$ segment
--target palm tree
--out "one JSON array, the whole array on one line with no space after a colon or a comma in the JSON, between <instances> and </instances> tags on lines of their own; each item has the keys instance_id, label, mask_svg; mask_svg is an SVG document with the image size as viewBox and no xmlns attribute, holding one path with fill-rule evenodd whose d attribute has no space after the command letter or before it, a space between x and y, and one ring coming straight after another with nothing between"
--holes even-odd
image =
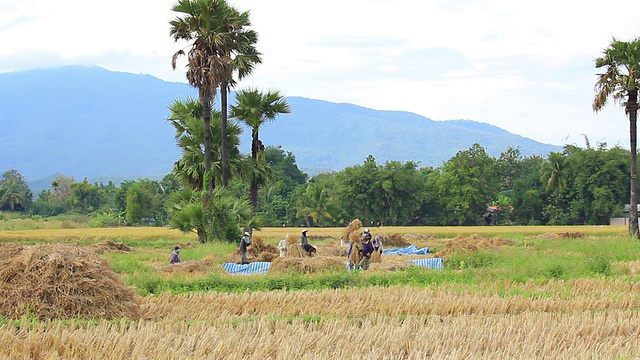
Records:
<instances>
[{"instance_id":1,"label":"palm tree","mask_svg":"<svg viewBox=\"0 0 640 360\"><path fill-rule=\"evenodd\" d=\"M640 88L640 37L627 42L620 41L613 38L609 46L603 50L602 56L595 59L595 68L604 68L604 73L599 74L595 87L596 94L593 101L593 111L598 112L606 105L610 96L616 102L623 106L629 118L631 164L630 165L630 216L629 227L630 235L640 239L640 233L638 228L637 193L638 189L637 180L637 126L638 92Z\"/></svg>"},{"instance_id":2,"label":"palm tree","mask_svg":"<svg viewBox=\"0 0 640 360\"><path fill-rule=\"evenodd\" d=\"M188 98L176 100L169 106L170 114L168 120L174 127L176 131L175 137L177 145L182 149L182 156L174 165L174 171L181 184L195 190L203 190L204 186L206 170L203 166L204 153L203 149L204 139L204 123L202 119L203 110L200 102L193 99ZM214 145L211 150L212 158L211 183L216 184L221 180L220 163L220 138L221 116L219 111L210 108L211 119L210 128ZM235 120L229 126L226 142L229 148L231 169L236 173L246 172L242 157L238 149L240 141L241 128Z\"/></svg>"},{"instance_id":3,"label":"palm tree","mask_svg":"<svg viewBox=\"0 0 640 360\"><path fill-rule=\"evenodd\" d=\"M266 160L264 156L264 147L259 138L259 128L266 123L274 120L278 114L287 113L291 112L289 105L283 97L278 91L270 91L263 93L255 89L240 90L236 95L236 104L231 106L231 117L235 118L244 123L252 129L252 134L251 157L255 170L259 169L261 165L266 165ZM264 177L258 176L262 173L254 171L251 180L249 199L252 206L252 212L255 217L258 205L258 187L266 182Z\"/></svg>"},{"instance_id":4,"label":"palm tree","mask_svg":"<svg viewBox=\"0 0 640 360\"><path fill-rule=\"evenodd\" d=\"M172 66L175 70L178 57L186 55L188 60L186 76L189 83L198 89L199 99L202 105L204 124L204 156L205 172L210 173L212 164L211 155L210 111L217 89L221 82L220 69L220 44L224 42L219 35L226 32L227 19L229 15L229 7L225 0L180 0L173 6L172 10L182 15L171 21L170 34L175 42L182 41L191 42L189 52L182 49L176 52L172 58ZM213 184L208 184L208 190L213 190Z\"/></svg>"},{"instance_id":5,"label":"palm tree","mask_svg":"<svg viewBox=\"0 0 640 360\"><path fill-rule=\"evenodd\" d=\"M4 181L4 185L0 187L0 208L8 206L9 210L12 212L14 212L18 206L24 208L24 204L26 200L24 189L21 187L19 182L14 179L9 178L7 181Z\"/></svg>"},{"instance_id":6,"label":"palm tree","mask_svg":"<svg viewBox=\"0 0 640 360\"><path fill-rule=\"evenodd\" d=\"M227 187L229 171L227 154L224 150L228 148L224 143L226 138L227 124L228 95L229 89L237 84L232 75L236 72L238 80L242 79L251 73L256 65L261 63L260 55L255 46L257 42L258 36L257 32L245 28L251 26L249 18L249 11L239 12L237 9L230 7L225 26L226 32L220 34L218 70L220 74L220 81L222 124L222 146L223 151L221 155L222 179L223 186Z\"/></svg>"},{"instance_id":7,"label":"palm tree","mask_svg":"<svg viewBox=\"0 0 640 360\"><path fill-rule=\"evenodd\" d=\"M335 213L335 208L324 186L314 183L309 183L304 193L298 201L297 211L299 216L304 215L307 226L310 226L309 222L309 218L312 218L315 224L320 225L324 218L333 219L332 213Z\"/></svg>"}]
</instances>

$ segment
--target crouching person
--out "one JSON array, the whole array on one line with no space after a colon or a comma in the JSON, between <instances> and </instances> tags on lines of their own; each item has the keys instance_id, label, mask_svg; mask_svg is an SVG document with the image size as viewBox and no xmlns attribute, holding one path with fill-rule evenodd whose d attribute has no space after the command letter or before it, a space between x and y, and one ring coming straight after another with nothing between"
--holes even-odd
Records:
<instances>
[{"instance_id":1,"label":"crouching person","mask_svg":"<svg viewBox=\"0 0 640 360\"><path fill-rule=\"evenodd\" d=\"M309 244L303 244L302 247L308 256L311 256L317 252L317 251L316 247Z\"/></svg>"}]
</instances>

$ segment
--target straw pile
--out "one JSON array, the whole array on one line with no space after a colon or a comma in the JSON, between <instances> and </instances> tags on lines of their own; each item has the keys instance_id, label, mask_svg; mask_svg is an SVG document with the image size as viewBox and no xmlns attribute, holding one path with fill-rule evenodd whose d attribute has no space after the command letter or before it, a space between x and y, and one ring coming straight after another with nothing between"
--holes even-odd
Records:
<instances>
[{"instance_id":1,"label":"straw pile","mask_svg":"<svg viewBox=\"0 0 640 360\"><path fill-rule=\"evenodd\" d=\"M537 238L552 239L550 240L567 239L582 238L585 236L583 233L577 232L561 232L559 233L547 233L535 236Z\"/></svg>"},{"instance_id":2,"label":"straw pile","mask_svg":"<svg viewBox=\"0 0 640 360\"><path fill-rule=\"evenodd\" d=\"M15 244L3 244L0 248L0 293L1 315L8 319L16 319L28 313L42 320L80 318L86 319L101 318L107 319L120 318L140 319L140 299L131 288L126 286L99 255L80 246L69 244L50 244L27 246Z\"/></svg>"},{"instance_id":3,"label":"straw pile","mask_svg":"<svg viewBox=\"0 0 640 360\"><path fill-rule=\"evenodd\" d=\"M208 256L203 259L192 261L187 261L178 263L170 264L161 268L162 272L191 272L189 273L198 272L207 272L215 268L214 265L214 260L212 256Z\"/></svg>"},{"instance_id":4,"label":"straw pile","mask_svg":"<svg viewBox=\"0 0 640 360\"><path fill-rule=\"evenodd\" d=\"M248 256L253 258L252 261L265 262L270 262L277 257L279 257L279 251L276 246L269 244L265 243L263 239L257 236L251 238L251 246L249 247L247 252Z\"/></svg>"},{"instance_id":5,"label":"straw pile","mask_svg":"<svg viewBox=\"0 0 640 360\"><path fill-rule=\"evenodd\" d=\"M341 236L347 243L349 240L360 243L360 236L362 225L361 221L359 219L355 219L350 222L346 228L342 232Z\"/></svg>"},{"instance_id":6,"label":"straw pile","mask_svg":"<svg viewBox=\"0 0 640 360\"><path fill-rule=\"evenodd\" d=\"M321 257L289 258L291 257L281 258L274 259L269 269L269 273L302 273L306 274L311 273L318 273L330 271L338 271L346 269L344 258L334 257Z\"/></svg>"},{"instance_id":7,"label":"straw pile","mask_svg":"<svg viewBox=\"0 0 640 360\"><path fill-rule=\"evenodd\" d=\"M468 237L464 237L460 234L455 238L448 241L444 249L436 253L434 257L442 257L450 255L453 253L467 252L471 252L483 249L496 249L500 246L513 244L515 241L511 239L501 238L501 237L486 239L479 235L475 234Z\"/></svg>"},{"instance_id":8,"label":"straw pile","mask_svg":"<svg viewBox=\"0 0 640 360\"><path fill-rule=\"evenodd\" d=\"M128 252L132 251L132 248L125 244L121 242L119 243L112 240L106 240L102 242L91 246L95 252L101 254L107 251L120 252Z\"/></svg>"}]
</instances>

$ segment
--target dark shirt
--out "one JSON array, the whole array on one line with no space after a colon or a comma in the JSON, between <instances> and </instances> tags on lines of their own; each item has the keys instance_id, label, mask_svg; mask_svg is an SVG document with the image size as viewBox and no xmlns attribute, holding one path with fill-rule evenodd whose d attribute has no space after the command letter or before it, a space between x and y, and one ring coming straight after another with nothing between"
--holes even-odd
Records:
<instances>
[{"instance_id":1,"label":"dark shirt","mask_svg":"<svg viewBox=\"0 0 640 360\"><path fill-rule=\"evenodd\" d=\"M304 246L305 244L309 244L308 241L307 235L303 234L301 236L301 246Z\"/></svg>"},{"instance_id":2,"label":"dark shirt","mask_svg":"<svg viewBox=\"0 0 640 360\"><path fill-rule=\"evenodd\" d=\"M362 256L367 258L370 257L374 250L372 243L369 241L365 243L364 241L362 244L362 248L361 252Z\"/></svg>"},{"instance_id":3,"label":"dark shirt","mask_svg":"<svg viewBox=\"0 0 640 360\"><path fill-rule=\"evenodd\" d=\"M243 236L241 240L240 247L241 248L239 248L241 252L246 252L248 245L252 244L251 243L249 236Z\"/></svg>"}]
</instances>

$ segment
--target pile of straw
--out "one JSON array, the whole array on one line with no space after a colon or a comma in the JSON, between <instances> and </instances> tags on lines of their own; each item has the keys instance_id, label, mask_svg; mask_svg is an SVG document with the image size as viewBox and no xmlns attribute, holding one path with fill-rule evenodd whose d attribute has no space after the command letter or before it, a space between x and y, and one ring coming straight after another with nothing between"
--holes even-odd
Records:
<instances>
[{"instance_id":1,"label":"pile of straw","mask_svg":"<svg viewBox=\"0 0 640 360\"><path fill-rule=\"evenodd\" d=\"M265 243L263 239L257 236L253 236L251 240L251 245L248 249L247 253L248 257L251 257L253 261L269 262L279 256L279 251L276 246L269 244Z\"/></svg>"},{"instance_id":2,"label":"pile of straw","mask_svg":"<svg viewBox=\"0 0 640 360\"><path fill-rule=\"evenodd\" d=\"M132 251L132 248L125 244L121 242L119 243L112 240L106 240L100 243L91 245L95 252L101 254L107 251L122 252L128 252Z\"/></svg>"},{"instance_id":3,"label":"pile of straw","mask_svg":"<svg viewBox=\"0 0 640 360\"><path fill-rule=\"evenodd\" d=\"M561 232L559 233L547 233L535 236L537 238L551 239L552 240L565 239L582 238L585 236L583 233L577 232Z\"/></svg>"},{"instance_id":4,"label":"pile of straw","mask_svg":"<svg viewBox=\"0 0 640 360\"><path fill-rule=\"evenodd\" d=\"M474 233L473 235L466 237L459 235L455 238L448 241L443 250L436 253L434 257L443 257L453 254L451 253L471 252L483 249L496 249L500 246L513 244L515 240L500 237L488 239Z\"/></svg>"},{"instance_id":5,"label":"pile of straw","mask_svg":"<svg viewBox=\"0 0 640 360\"><path fill-rule=\"evenodd\" d=\"M121 318L140 319L140 299L132 289L126 286L99 255L78 245L66 244L50 244L27 246L15 244L3 244L0 248L0 314L7 319L16 319L29 313L43 320L81 318L86 319L101 318L106 319Z\"/></svg>"},{"instance_id":6,"label":"pile of straw","mask_svg":"<svg viewBox=\"0 0 640 360\"><path fill-rule=\"evenodd\" d=\"M341 237L345 242L349 242L351 240L359 243L361 238L360 233L361 235L362 229L362 224L359 219L355 219L350 222L346 228L342 231Z\"/></svg>"},{"instance_id":7,"label":"pile of straw","mask_svg":"<svg viewBox=\"0 0 640 360\"><path fill-rule=\"evenodd\" d=\"M214 260L212 256L208 256L203 259L192 261L187 261L168 265L161 268L162 272L187 272L191 273L196 272L208 272L216 267L214 265Z\"/></svg>"},{"instance_id":8,"label":"pile of straw","mask_svg":"<svg viewBox=\"0 0 640 360\"><path fill-rule=\"evenodd\" d=\"M345 260L344 258L334 257L316 257L294 258L286 257L288 258L278 258L274 259L271 266L270 265L269 273L302 273L306 274L311 273L315 273L339 271L346 269Z\"/></svg>"}]
</instances>

